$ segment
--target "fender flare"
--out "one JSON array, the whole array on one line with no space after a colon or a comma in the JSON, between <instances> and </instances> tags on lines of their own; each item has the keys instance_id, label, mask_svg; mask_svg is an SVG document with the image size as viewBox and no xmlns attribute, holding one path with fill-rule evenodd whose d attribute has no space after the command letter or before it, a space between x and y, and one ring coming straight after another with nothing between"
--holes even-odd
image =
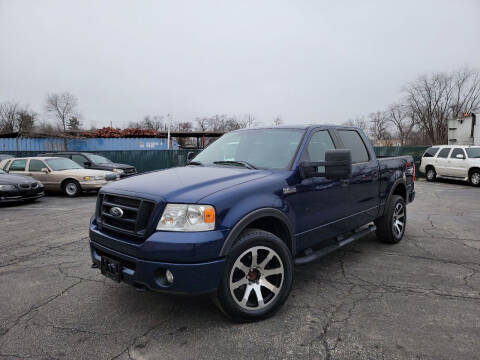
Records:
<instances>
[{"instance_id":1,"label":"fender flare","mask_svg":"<svg viewBox=\"0 0 480 360\"><path fill-rule=\"evenodd\" d=\"M406 187L404 188L407 189L407 186L405 180L402 178L398 178L393 184L391 188L388 196L386 201L384 205L384 209L390 203L392 195L399 185L402 184ZM408 201L408 199L404 199L407 203ZM408 198L408 192L406 195L407 197Z\"/></svg>"},{"instance_id":2,"label":"fender flare","mask_svg":"<svg viewBox=\"0 0 480 360\"><path fill-rule=\"evenodd\" d=\"M291 245L292 255L293 257L296 250L296 246L295 239L293 231L293 227L288 217L281 211L277 209L273 208L262 208L253 211L246 215L238 221L229 233L222 247L220 252L220 256L226 256L230 251L235 241L241 233L245 228L254 221L264 217L273 217L281 221L287 228L289 237L287 245Z\"/></svg>"}]
</instances>

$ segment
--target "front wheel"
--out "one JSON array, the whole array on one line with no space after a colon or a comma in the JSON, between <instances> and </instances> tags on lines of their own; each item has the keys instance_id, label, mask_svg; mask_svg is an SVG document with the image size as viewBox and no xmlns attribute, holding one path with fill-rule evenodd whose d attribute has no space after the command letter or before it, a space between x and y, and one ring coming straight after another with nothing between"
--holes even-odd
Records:
<instances>
[{"instance_id":1,"label":"front wheel","mask_svg":"<svg viewBox=\"0 0 480 360\"><path fill-rule=\"evenodd\" d=\"M382 242L391 244L398 243L403 237L405 232L407 221L406 204L403 198L397 195L393 195L389 203L386 208L383 216L375 222L377 227L377 238Z\"/></svg>"},{"instance_id":2,"label":"front wheel","mask_svg":"<svg viewBox=\"0 0 480 360\"><path fill-rule=\"evenodd\" d=\"M480 186L480 170L476 169L475 169L471 171L469 177L469 181L471 185L476 187Z\"/></svg>"},{"instance_id":3,"label":"front wheel","mask_svg":"<svg viewBox=\"0 0 480 360\"><path fill-rule=\"evenodd\" d=\"M63 184L62 189L64 194L69 197L78 197L81 192L82 191L79 183L75 180L68 180Z\"/></svg>"},{"instance_id":4,"label":"front wheel","mask_svg":"<svg viewBox=\"0 0 480 360\"><path fill-rule=\"evenodd\" d=\"M271 233L262 230L250 229L242 233L227 259L224 273L221 284L217 292L219 307L231 318L236 321L254 321L264 319L274 314L288 298L291 289L293 277L293 265L290 251L283 241Z\"/></svg>"}]
</instances>

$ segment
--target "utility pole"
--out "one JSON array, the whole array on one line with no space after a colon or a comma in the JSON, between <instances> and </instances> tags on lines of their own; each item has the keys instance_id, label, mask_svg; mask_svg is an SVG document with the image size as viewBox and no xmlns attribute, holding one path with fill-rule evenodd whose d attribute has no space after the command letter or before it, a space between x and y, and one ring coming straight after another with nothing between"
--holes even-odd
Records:
<instances>
[{"instance_id":1,"label":"utility pole","mask_svg":"<svg viewBox=\"0 0 480 360\"><path fill-rule=\"evenodd\" d=\"M167 113L167 115L169 119L168 131L167 140L167 150L171 149L170 148L170 131L172 123L172 120L170 112L168 115Z\"/></svg>"}]
</instances>

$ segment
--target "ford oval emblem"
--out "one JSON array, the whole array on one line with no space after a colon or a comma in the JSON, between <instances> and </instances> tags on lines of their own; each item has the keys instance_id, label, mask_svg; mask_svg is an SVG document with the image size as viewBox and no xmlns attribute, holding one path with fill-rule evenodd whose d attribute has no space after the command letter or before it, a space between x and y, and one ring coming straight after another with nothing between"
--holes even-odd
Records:
<instances>
[{"instance_id":1,"label":"ford oval emblem","mask_svg":"<svg viewBox=\"0 0 480 360\"><path fill-rule=\"evenodd\" d=\"M118 207L112 207L109 211L110 214L115 217L122 217L124 213L122 209Z\"/></svg>"}]
</instances>

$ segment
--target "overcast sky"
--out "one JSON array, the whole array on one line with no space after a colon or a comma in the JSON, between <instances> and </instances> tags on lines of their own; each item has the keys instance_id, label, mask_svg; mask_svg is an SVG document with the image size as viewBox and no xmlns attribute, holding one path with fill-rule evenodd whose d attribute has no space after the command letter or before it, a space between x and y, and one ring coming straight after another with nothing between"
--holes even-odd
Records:
<instances>
[{"instance_id":1,"label":"overcast sky","mask_svg":"<svg viewBox=\"0 0 480 360\"><path fill-rule=\"evenodd\" d=\"M239 0L233 1L160 0L154 1L38 1L0 0L0 101L20 101L43 115L43 105L47 93L69 91L77 96L85 124L124 126L147 115L172 113L176 120L185 121L216 114L240 115L250 113L265 124L271 124L274 117L279 115L287 123L337 123L381 109L400 98L403 84L421 74L436 71L450 71L466 65L480 67L480 0L324 1Z\"/></svg>"}]
</instances>

